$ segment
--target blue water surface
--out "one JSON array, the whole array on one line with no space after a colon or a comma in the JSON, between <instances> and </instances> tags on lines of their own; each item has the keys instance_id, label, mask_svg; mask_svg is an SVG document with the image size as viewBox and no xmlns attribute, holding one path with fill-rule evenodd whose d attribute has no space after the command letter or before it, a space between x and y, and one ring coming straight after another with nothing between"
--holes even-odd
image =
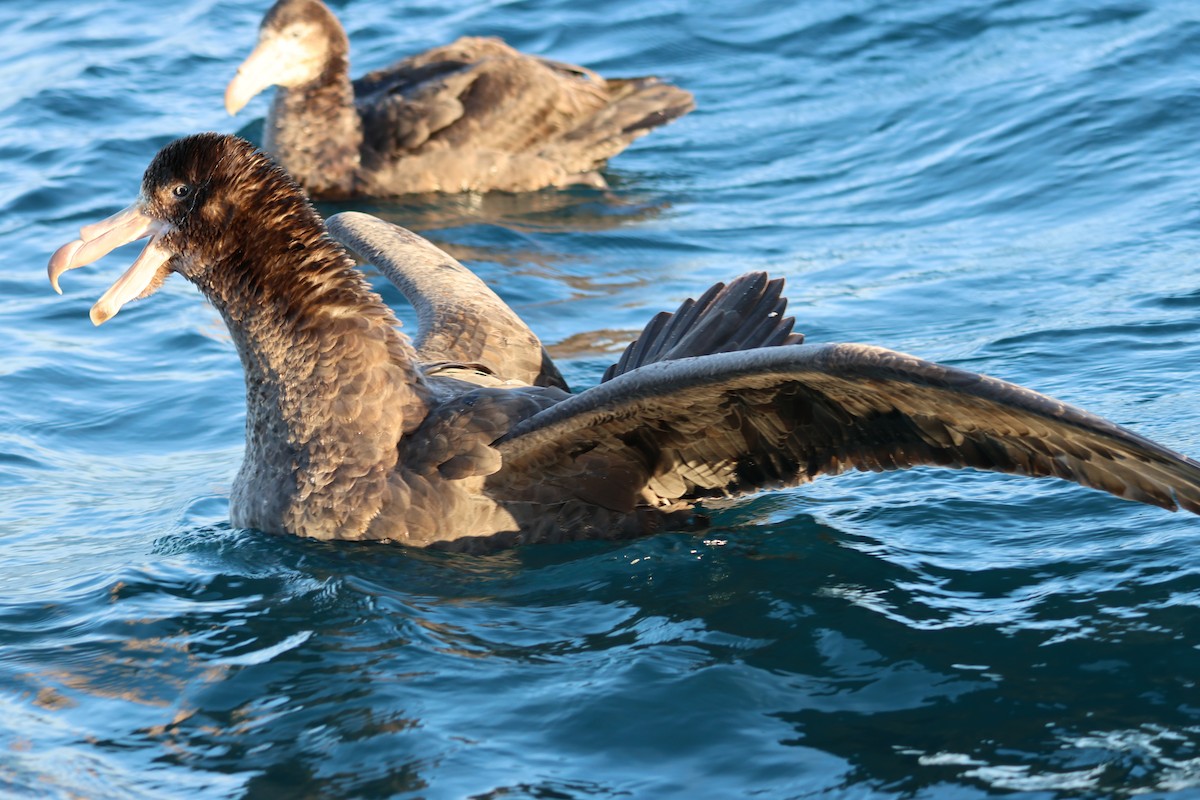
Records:
<instances>
[{"instance_id":1,"label":"blue water surface","mask_svg":"<svg viewBox=\"0 0 1200 800\"><path fill-rule=\"evenodd\" d=\"M171 138L209 128L258 138L266 97L232 120L222 111L222 88L252 46L265 1L44 0L0 3L0 614L0 796L50 798L904 798L1200 796L1200 522L1063 483L935 470L844 477L715 507L708 533L529 548L479 558L379 546L331 545L230 528L226 497L241 456L244 401L240 366L217 314L180 278L96 330L86 310L138 252L132 246L65 278L61 299L44 278L48 255L85 225L130 203L151 155ZM798 327L813 341L873 342L1022 383L1094 410L1179 450L1200 455L1200 6L1191 1L982 0L764 2L504 0L340 0L357 72L464 34L498 34L519 47L616 75L657 73L695 92L697 111L637 143L609 166L611 190L433 198L352 204L420 230L476 269L542 336L574 384L588 386L650 315L748 268L786 276ZM377 276L374 281L411 328L413 313Z\"/></svg>"}]
</instances>

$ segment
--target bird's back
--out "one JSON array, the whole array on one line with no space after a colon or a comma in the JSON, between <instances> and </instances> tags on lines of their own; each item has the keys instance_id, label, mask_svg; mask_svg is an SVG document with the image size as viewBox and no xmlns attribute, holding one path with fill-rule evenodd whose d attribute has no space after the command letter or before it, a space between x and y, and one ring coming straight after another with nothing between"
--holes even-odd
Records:
<instances>
[{"instance_id":1,"label":"bird's back","mask_svg":"<svg viewBox=\"0 0 1200 800\"><path fill-rule=\"evenodd\" d=\"M364 128L364 167L375 190L402 185L406 191L521 191L579 183L603 185L595 171L636 138L692 109L691 94L654 78L607 80L584 68L523 54L494 38L467 38L403 60L392 67L368 74L354 84Z\"/></svg>"}]
</instances>

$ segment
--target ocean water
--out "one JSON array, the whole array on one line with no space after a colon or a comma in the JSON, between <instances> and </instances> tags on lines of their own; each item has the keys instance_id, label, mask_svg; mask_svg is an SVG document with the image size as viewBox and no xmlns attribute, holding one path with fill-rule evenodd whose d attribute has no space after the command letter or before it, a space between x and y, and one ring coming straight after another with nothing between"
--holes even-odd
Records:
<instances>
[{"instance_id":1,"label":"ocean water","mask_svg":"<svg viewBox=\"0 0 1200 800\"><path fill-rule=\"evenodd\" d=\"M222 110L223 87L252 45L265 1L44 0L0 3L0 796L50 798L904 798L1200 796L1200 521L1057 482L935 470L844 477L717 506L706 534L526 548L483 558L303 541L230 528L226 497L242 451L241 369L217 314L180 278L97 330L86 310L137 252L131 247L64 278L65 297L49 290L44 266L54 248L133 199L150 156L172 137L208 129L259 136L265 97L232 120ZM638 142L609 166L610 190L352 203L421 231L473 267L532 325L577 386L595 383L617 349L654 313L748 268L785 276L799 328L813 341L867 341L1009 379L1082 405L1186 453L1200 454L1200 8L1193 2L1110 0L819 0L803 3L344 0L333 4L349 30L356 73L463 34L498 34L520 47L617 75L659 73L696 93L696 112ZM411 310L375 278L410 327Z\"/></svg>"}]
</instances>

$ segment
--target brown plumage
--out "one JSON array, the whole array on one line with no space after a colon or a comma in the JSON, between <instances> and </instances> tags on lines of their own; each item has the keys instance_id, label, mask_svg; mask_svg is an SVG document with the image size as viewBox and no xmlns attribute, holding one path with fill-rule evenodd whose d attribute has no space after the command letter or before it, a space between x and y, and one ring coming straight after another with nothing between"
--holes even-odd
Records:
<instances>
[{"instance_id":1,"label":"brown plumage","mask_svg":"<svg viewBox=\"0 0 1200 800\"><path fill-rule=\"evenodd\" d=\"M49 262L51 281L136 237L152 236L142 256L93 308L93 321L104 322L127 301L152 292L170 272L180 272L199 287L226 320L247 375L247 438L245 459L233 488L229 512L235 525L330 539L372 539L472 551L532 541L622 537L701 524L691 507L699 500L795 485L849 469L888 470L928 464L1063 478L1142 502L1200 513L1200 464L1099 417L1013 384L860 344L805 345L786 314L781 281L752 272L654 318L598 386L571 395L535 335L475 275L414 234L364 214L349 212L330 218L328 231L297 185L263 154L236 137L201 133L166 145L146 170L140 201L60 248ZM398 332L396 320L330 233L380 267L414 303L422 330L414 344Z\"/></svg>"},{"instance_id":2,"label":"brown plumage","mask_svg":"<svg viewBox=\"0 0 1200 800\"><path fill-rule=\"evenodd\" d=\"M588 69L523 54L494 38L462 38L351 82L348 63L349 40L335 16L320 0L280 0L265 14L257 45L226 90L226 108L232 114L269 85L278 87L264 128L265 147L315 197L386 196L419 192L524 191L574 184L605 185L597 170L638 137L692 110L691 94L652 77L607 80Z\"/></svg>"}]
</instances>

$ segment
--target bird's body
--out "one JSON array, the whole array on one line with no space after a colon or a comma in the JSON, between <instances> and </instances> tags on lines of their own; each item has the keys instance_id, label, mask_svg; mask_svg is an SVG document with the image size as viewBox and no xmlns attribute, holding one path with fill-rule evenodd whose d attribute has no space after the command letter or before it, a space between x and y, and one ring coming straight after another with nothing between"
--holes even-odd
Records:
<instances>
[{"instance_id":1,"label":"bird's body","mask_svg":"<svg viewBox=\"0 0 1200 800\"><path fill-rule=\"evenodd\" d=\"M599 385L572 395L535 335L480 279L418 236L364 214L342 213L325 225L295 183L265 156L238 138L204 133L168 144L147 168L139 202L62 247L50 261L51 280L142 234L153 237L140 258L92 309L93 321L104 322L129 300L152 293L170 272L180 272L197 285L225 319L245 369L247 392L246 454L232 491L230 516L235 525L326 539L375 540L466 550L577 538L616 538L697 525L693 507L698 501L796 485L850 469L889 470L921 465L965 467L1067 479L1138 501L1200 513L1200 464L1094 415L1012 384L862 344L805 345L785 312L781 280L750 273L654 318ZM420 333L412 343L330 233L382 269L413 302Z\"/></svg>"},{"instance_id":2,"label":"bird's body","mask_svg":"<svg viewBox=\"0 0 1200 800\"><path fill-rule=\"evenodd\" d=\"M264 129L264 146L316 198L336 198L438 192L526 191L575 184L604 185L598 169L640 135L692 110L692 95L653 77L607 80L590 70L521 53L496 38L465 37L351 81L348 63L348 40L338 20L320 0L279 0L265 16L258 45L226 90L226 107L233 113L270 84L278 86Z\"/></svg>"}]
</instances>

